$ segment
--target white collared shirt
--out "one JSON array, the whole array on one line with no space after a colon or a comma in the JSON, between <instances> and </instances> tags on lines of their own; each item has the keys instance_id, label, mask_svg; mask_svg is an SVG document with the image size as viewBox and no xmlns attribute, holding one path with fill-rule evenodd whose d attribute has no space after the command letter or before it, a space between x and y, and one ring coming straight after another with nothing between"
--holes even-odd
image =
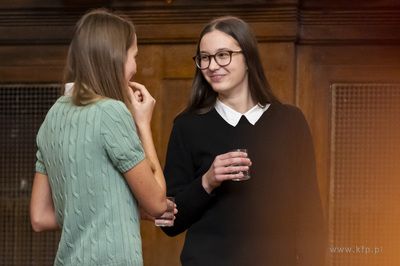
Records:
<instances>
[{"instance_id":1,"label":"white collared shirt","mask_svg":"<svg viewBox=\"0 0 400 266\"><path fill-rule=\"evenodd\" d=\"M253 125L257 122L265 111L269 108L270 104L267 104L267 105L263 107L259 104L257 104L252 108L244 114L238 112L228 106L217 99L216 101L215 108L218 113L226 122L234 127L238 124L240 119L241 119L242 115L244 115L249 122Z\"/></svg>"},{"instance_id":2,"label":"white collared shirt","mask_svg":"<svg viewBox=\"0 0 400 266\"><path fill-rule=\"evenodd\" d=\"M74 83L72 82L68 83L66 83L65 86L65 90L64 95L67 96L72 96L72 91Z\"/></svg>"}]
</instances>

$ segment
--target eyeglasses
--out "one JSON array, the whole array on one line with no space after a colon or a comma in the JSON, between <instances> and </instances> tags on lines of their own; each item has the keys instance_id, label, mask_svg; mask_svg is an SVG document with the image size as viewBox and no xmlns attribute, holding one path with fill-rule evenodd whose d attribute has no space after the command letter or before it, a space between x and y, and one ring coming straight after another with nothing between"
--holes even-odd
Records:
<instances>
[{"instance_id":1,"label":"eyeglasses","mask_svg":"<svg viewBox=\"0 0 400 266\"><path fill-rule=\"evenodd\" d=\"M229 65L231 62L233 53L242 53L242 51L241 50L238 50L234 51L220 51L213 55L201 54L194 57L193 58L194 62L195 61L196 65L199 69L203 70L207 69L210 65L211 61L211 58L214 58L215 62L221 67Z\"/></svg>"}]
</instances>

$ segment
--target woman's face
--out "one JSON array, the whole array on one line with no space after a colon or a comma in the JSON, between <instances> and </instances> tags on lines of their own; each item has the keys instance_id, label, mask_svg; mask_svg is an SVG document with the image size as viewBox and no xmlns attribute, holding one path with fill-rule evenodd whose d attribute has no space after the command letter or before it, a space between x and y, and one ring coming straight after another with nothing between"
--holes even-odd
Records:
<instances>
[{"instance_id":1,"label":"woman's face","mask_svg":"<svg viewBox=\"0 0 400 266\"><path fill-rule=\"evenodd\" d=\"M214 58L212 58L209 67L202 71L204 77L211 86L219 95L230 96L247 92L248 88L248 74L245 59L242 53L232 53L232 61L226 66L221 67L216 63ZM235 39L229 35L218 30L215 30L204 35L200 42L200 55L213 55L218 52L223 51L242 51Z\"/></svg>"},{"instance_id":2,"label":"woman's face","mask_svg":"<svg viewBox=\"0 0 400 266\"><path fill-rule=\"evenodd\" d=\"M127 59L125 65L125 78L127 82L130 81L130 80L135 73L136 75L136 57L138 52L137 43L137 39L135 35L135 38L134 43L129 49L127 55Z\"/></svg>"}]
</instances>

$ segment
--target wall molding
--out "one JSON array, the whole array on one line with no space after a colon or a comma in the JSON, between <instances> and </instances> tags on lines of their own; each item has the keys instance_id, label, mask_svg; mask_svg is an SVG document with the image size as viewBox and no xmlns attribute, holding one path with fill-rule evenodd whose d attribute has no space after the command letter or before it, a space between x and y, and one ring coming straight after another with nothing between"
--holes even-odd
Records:
<instances>
[{"instance_id":1,"label":"wall molding","mask_svg":"<svg viewBox=\"0 0 400 266\"><path fill-rule=\"evenodd\" d=\"M303 11L299 12L299 43L306 44L396 44L400 43L400 10L371 10L335 10L331 11L319 10Z\"/></svg>"},{"instance_id":2,"label":"wall molding","mask_svg":"<svg viewBox=\"0 0 400 266\"><path fill-rule=\"evenodd\" d=\"M400 9L332 10L321 9L313 10L303 10L294 3L275 4L271 5L253 3L249 4L233 4L229 6L220 4L206 5L202 2L198 6L182 5L146 5L144 0L134 5L123 5L124 1L118 1L110 7L128 16L136 25L140 43L195 43L201 30L210 19L224 15L234 15L242 18L251 25L259 41L292 42L303 44L335 44L372 43L395 44L400 43ZM45 8L9 9L0 8L0 45L64 45L69 44L75 23L89 8L84 6L74 8L68 7Z\"/></svg>"}]
</instances>

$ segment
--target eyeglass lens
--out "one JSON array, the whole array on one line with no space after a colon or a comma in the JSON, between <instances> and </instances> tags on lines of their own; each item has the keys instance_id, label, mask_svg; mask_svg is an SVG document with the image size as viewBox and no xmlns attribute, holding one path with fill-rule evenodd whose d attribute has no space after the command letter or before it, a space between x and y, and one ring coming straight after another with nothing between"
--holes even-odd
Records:
<instances>
[{"instance_id":1,"label":"eyeglass lens","mask_svg":"<svg viewBox=\"0 0 400 266\"><path fill-rule=\"evenodd\" d=\"M220 52L219 52L214 55L210 55L202 54L196 57L196 62L197 66L201 69L207 69L209 66L211 62L211 58L213 57L216 63L220 66L225 66L231 63L231 55L233 54L228 51L222 51Z\"/></svg>"}]
</instances>

